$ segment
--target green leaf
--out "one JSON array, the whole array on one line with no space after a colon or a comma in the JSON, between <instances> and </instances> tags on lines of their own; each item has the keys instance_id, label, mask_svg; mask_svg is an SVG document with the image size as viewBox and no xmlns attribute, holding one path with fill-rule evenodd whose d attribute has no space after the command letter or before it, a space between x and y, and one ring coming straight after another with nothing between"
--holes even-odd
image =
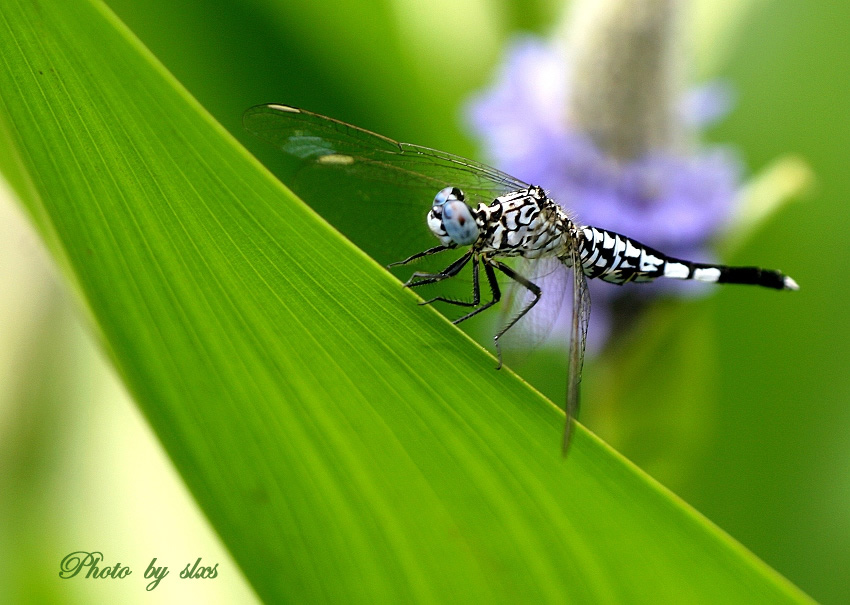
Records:
<instances>
[{"instance_id":1,"label":"green leaf","mask_svg":"<svg viewBox=\"0 0 850 605\"><path fill-rule=\"evenodd\" d=\"M700 516L585 431L579 430L568 461L558 453L563 414L509 371L494 371L494 359L431 309L417 306L415 297L284 188L210 118L101 4L82 0L45 3L9 0L0 16L1 168L78 290L108 353L199 503L261 597L268 602L537 601L603 602L607 601L800 602L807 597Z\"/></svg>"}]
</instances>

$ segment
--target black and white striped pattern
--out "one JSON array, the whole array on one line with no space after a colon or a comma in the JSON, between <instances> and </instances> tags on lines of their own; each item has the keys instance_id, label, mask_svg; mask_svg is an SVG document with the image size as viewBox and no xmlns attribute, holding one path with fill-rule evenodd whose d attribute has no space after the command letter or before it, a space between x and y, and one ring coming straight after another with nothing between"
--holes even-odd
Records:
<instances>
[{"instance_id":1,"label":"black and white striped pattern","mask_svg":"<svg viewBox=\"0 0 850 605\"><path fill-rule=\"evenodd\" d=\"M796 282L780 272L753 267L731 267L723 265L699 263L674 258L628 237L596 227L575 225L561 208L546 196L540 187L529 187L497 198L489 205L481 204L472 211L479 228L480 236L472 246L476 252L491 257L522 257L530 259L556 257L570 265L570 246L577 246L584 276L591 279L597 278L610 283L621 285L628 282L649 282L661 277L717 283L731 283L755 285L777 289L798 290ZM431 214L428 223L440 222L439 217Z\"/></svg>"},{"instance_id":2,"label":"black and white striped pattern","mask_svg":"<svg viewBox=\"0 0 850 605\"><path fill-rule=\"evenodd\" d=\"M568 254L570 238L574 236L574 225L560 207L552 202L540 187L530 187L499 197L489 205L479 204L474 214L480 233L479 239L474 245L481 253L496 256L514 257L519 256L531 259L549 257L567 258Z\"/></svg>"},{"instance_id":3,"label":"black and white striped pattern","mask_svg":"<svg viewBox=\"0 0 850 605\"><path fill-rule=\"evenodd\" d=\"M799 289L795 281L777 271L763 269L756 267L731 267L723 265L696 263L669 257L659 251L620 234L589 226L581 227L580 257L583 271L588 278L598 278L614 284L623 284L630 281L647 282L660 277L718 283L732 283L756 285L777 289Z\"/></svg>"}]
</instances>

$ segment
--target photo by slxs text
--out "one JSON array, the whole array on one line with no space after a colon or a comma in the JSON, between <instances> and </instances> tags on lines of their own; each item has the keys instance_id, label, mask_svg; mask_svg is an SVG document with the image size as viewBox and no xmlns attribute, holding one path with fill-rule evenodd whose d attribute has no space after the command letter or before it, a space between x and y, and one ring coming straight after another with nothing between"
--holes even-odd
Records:
<instances>
[{"instance_id":1,"label":"photo by slxs text","mask_svg":"<svg viewBox=\"0 0 850 605\"><path fill-rule=\"evenodd\" d=\"M81 577L87 579L125 579L133 573L130 567L117 562L113 565L101 565L105 555L98 551L75 551L65 556L60 563L59 578L66 579ZM218 563L210 567L202 564L202 558L198 557L194 563L187 563L178 576L182 579L212 579L217 577L218 573L217 569ZM157 587L160 581L170 573L168 567L163 565L156 566L157 559L155 556L148 565L144 573L144 578L151 580L146 586L146 590L150 591Z\"/></svg>"}]
</instances>

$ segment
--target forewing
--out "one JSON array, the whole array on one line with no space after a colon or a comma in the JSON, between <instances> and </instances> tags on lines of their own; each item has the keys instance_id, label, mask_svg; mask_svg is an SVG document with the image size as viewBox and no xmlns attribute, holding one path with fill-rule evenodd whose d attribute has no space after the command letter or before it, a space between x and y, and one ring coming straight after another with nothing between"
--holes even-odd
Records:
<instances>
[{"instance_id":1,"label":"forewing","mask_svg":"<svg viewBox=\"0 0 850 605\"><path fill-rule=\"evenodd\" d=\"M572 324L570 338L566 408L566 421L562 447L562 451L565 456L570 446L574 427L574 421L578 415L580 400L580 387L591 301L586 279L581 267L578 245L573 243L571 251L573 282L573 299Z\"/></svg>"},{"instance_id":2,"label":"forewing","mask_svg":"<svg viewBox=\"0 0 850 605\"><path fill-rule=\"evenodd\" d=\"M386 264L437 244L426 225L425 217L437 192L448 185L462 188L469 204L490 203L495 197L528 185L488 166L457 156L424 147L399 142L318 114L282 105L273 104L253 107L244 113L243 123L247 130L273 144L290 159L283 182L354 242L381 263Z\"/></svg>"}]
</instances>

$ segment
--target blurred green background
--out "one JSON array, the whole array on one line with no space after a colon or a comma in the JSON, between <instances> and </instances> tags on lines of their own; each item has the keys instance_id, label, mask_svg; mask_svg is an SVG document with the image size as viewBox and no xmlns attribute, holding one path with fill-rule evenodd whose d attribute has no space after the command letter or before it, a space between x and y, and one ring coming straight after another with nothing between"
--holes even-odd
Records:
<instances>
[{"instance_id":1,"label":"blurred green background","mask_svg":"<svg viewBox=\"0 0 850 605\"><path fill-rule=\"evenodd\" d=\"M693 11L694 82L723 76L738 93L735 111L707 135L712 140L736 144L753 175L784 154L794 153L806 159L817 179L814 194L776 215L726 261L777 266L801 283L800 293L780 297L744 288L719 289L709 300L659 305L645 322L658 330L638 331L586 368L583 421L814 598L827 603L850 602L850 584L844 574L850 563L850 405L848 284L839 276L850 260L844 241L850 184L846 174L850 146L849 5L799 2L702 2ZM276 101L308 108L402 140L474 156L477 147L464 133L459 115L463 100L489 82L506 41L518 31L548 32L564 10L560 3L463 0L423 4L408 0L382 2L284 3L271 0L174 2L113 0L108 5L221 123L273 168L275 153L241 129L241 113L253 104ZM101 548L133 542L145 556L174 548L178 535L189 559L202 549L222 561L227 557L176 480L163 487L159 467L170 468L86 335L65 292L17 212L5 202L0 293L0 481L2 516L14 522L0 533L3 565L0 581L41 602L90 601L92 586L80 586L79 593L41 594L26 576L31 565L55 565L55 552L77 550L82 540ZM537 362L518 369L555 398L563 389L561 374L542 364L557 358L542 351ZM243 602L253 597L239 577L216 582L221 602ZM650 363L677 368L678 380L646 385L635 378ZM139 601L187 602L187 594L160 592L138 595ZM130 423L139 437L116 437L116 427ZM140 492L152 500L140 507Z\"/></svg>"}]
</instances>

